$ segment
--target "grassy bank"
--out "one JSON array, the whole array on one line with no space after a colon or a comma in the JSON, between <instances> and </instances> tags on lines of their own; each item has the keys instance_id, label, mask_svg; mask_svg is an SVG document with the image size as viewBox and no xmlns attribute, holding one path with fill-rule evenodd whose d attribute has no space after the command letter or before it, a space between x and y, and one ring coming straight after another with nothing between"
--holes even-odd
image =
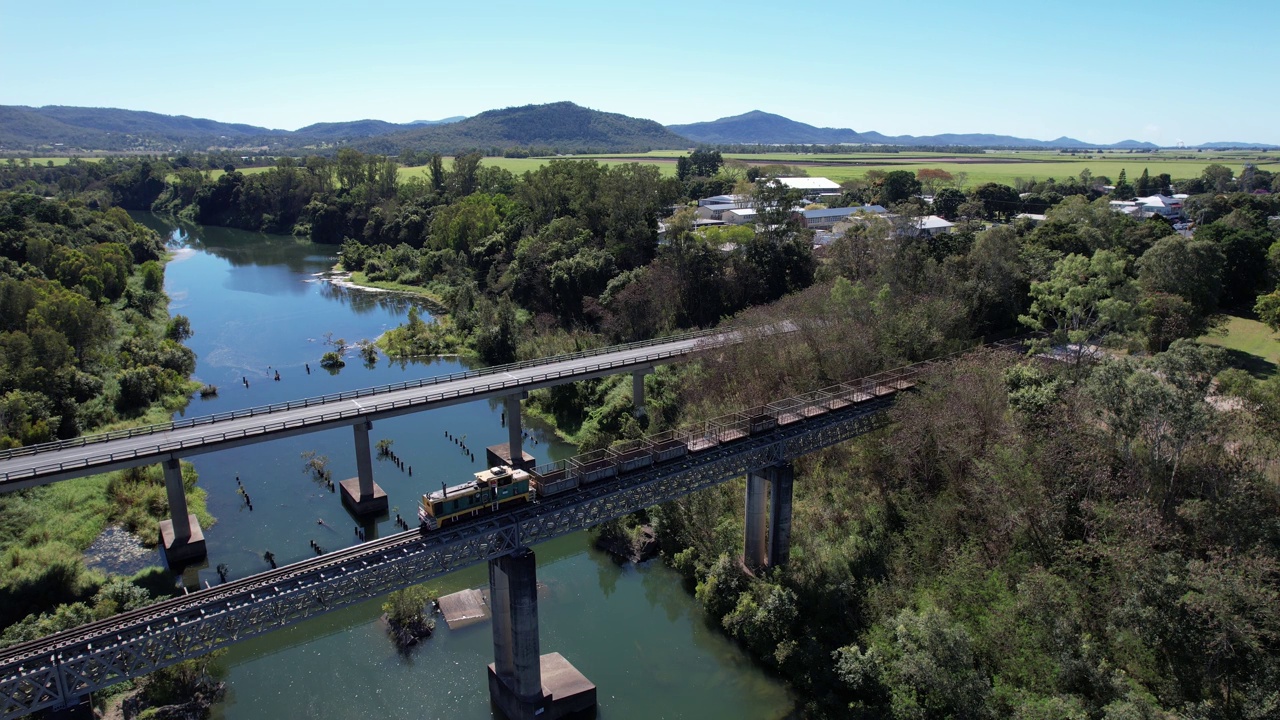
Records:
<instances>
[{"instance_id":1,"label":"grassy bank","mask_svg":"<svg viewBox=\"0 0 1280 720\"><path fill-rule=\"evenodd\" d=\"M1280 366L1280 335L1272 331L1264 324L1256 320L1239 316L1228 316L1227 322L1221 327L1201 337L1201 342L1221 347L1227 350L1231 364L1249 372L1256 378L1263 379L1274 376Z\"/></svg>"},{"instance_id":2,"label":"grassy bank","mask_svg":"<svg viewBox=\"0 0 1280 720\"><path fill-rule=\"evenodd\" d=\"M423 299L430 304L433 314L442 314L445 310L445 304L443 298L431 289L423 286L405 284L397 282L379 281L370 280L363 271L350 272L350 283L367 288L410 294ZM341 265L335 267L336 271L341 271Z\"/></svg>"}]
</instances>

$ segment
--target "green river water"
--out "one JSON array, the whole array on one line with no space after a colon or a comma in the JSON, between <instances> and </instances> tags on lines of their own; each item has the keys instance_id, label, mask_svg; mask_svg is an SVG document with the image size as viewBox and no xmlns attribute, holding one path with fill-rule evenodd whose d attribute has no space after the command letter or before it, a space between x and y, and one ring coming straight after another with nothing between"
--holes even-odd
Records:
<instances>
[{"instance_id":1,"label":"green river water","mask_svg":"<svg viewBox=\"0 0 1280 720\"><path fill-rule=\"evenodd\" d=\"M464 366L454 358L391 364L384 356L371 368L350 351L345 368L333 375L318 368L327 337L356 341L370 339L403 322L413 301L405 296L342 288L319 277L336 262L336 248L280 237L220 228L181 227L163 217L136 216L169 239L176 258L165 268L171 313L189 316L195 335L188 343L198 355L196 379L219 386L217 398L193 400L184 415L194 416L453 372ZM793 706L784 688L750 663L744 654L708 625L677 574L657 562L622 567L591 546L590 535L580 533L534 547L541 585L539 622L542 652L560 652L598 686L600 718L782 718ZM225 657L229 697L214 710L216 718L492 718L484 666L493 659L488 623L450 631L441 621L435 635L406 656L396 652L379 620L380 601L370 601L230 647ZM216 583L219 564L235 579L267 568L262 554L269 549L281 564L312 556L311 539L328 551L354 544L356 523L333 494L303 474L301 454L310 450L328 456L335 480L356 474L350 430L333 430L194 457L216 526L205 529L209 566L188 570L187 581ZM375 479L388 493L393 513L364 527L368 538L393 533L395 512L414 518L417 498L425 489L458 482L484 467L483 448L506 440L499 405L481 401L375 423L370 440L391 439L395 451L415 473L411 477L388 462L375 462ZM430 585L441 594L487 583L487 566L477 565L437 579ZM542 461L570 455L573 450L536 425L526 450ZM465 441L476 461L444 436L446 430ZM237 476L253 502L252 512L237 492Z\"/></svg>"}]
</instances>

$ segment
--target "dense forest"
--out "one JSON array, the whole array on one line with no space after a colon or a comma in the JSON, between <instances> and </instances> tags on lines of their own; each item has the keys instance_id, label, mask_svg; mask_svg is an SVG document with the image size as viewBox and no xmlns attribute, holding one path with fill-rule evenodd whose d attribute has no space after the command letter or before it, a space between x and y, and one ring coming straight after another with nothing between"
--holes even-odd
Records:
<instances>
[{"instance_id":1,"label":"dense forest","mask_svg":"<svg viewBox=\"0 0 1280 720\"><path fill-rule=\"evenodd\" d=\"M0 191L0 446L7 448L69 437L130 423L162 420L184 404L194 388L188 379L195 366L195 356L183 343L192 331L184 316L169 317L163 286L163 246L160 238L117 207L94 210L77 200L64 201ZM168 514L163 483L154 468L82 478L0 496L0 645L33 638L133 606L156 593L172 592L162 573L109 582L102 574L85 570L82 554L109 522L152 534L156 520ZM183 473L194 511L206 526L211 523L190 467Z\"/></svg>"},{"instance_id":2,"label":"dense forest","mask_svg":"<svg viewBox=\"0 0 1280 720\"><path fill-rule=\"evenodd\" d=\"M798 461L795 546L790 566L756 574L740 567L741 483L706 491L605 529L623 534L645 519L656 526L665 559L682 572L712 621L798 689L806 717L1246 718L1280 713L1279 497L1280 381L1232 368L1243 359L1193 342L1229 311L1256 314L1280 329L1280 210L1271 173L1209 167L1197 178L1088 176L976 188L942 171L874 173L845 185L837 204L883 203L896 217L860 221L828 245L816 247L792 210L805 202L768 178L793 168L746 168L703 150L687 158L677 178L662 178L653 167L560 160L518 177L469 156L427 158L428 174L402 182L389 158L344 149L337 157L280 158L269 172L207 174L195 158L0 169L0 187L76 199L74 206L17 194L25 204L111 218L114 206L170 212L193 221L304 235L342 247L342 264L361 279L434 295L448 315L432 323L415 314L389 341L406 353L468 348L490 363L717 324L731 314L746 325L791 319L801 330L728 349L681 368L662 368L647 381L649 415L635 418L623 377L535 391L526 404L587 449L970 346L980 338L1039 330L1036 357L983 352L944 368L896 406L888 429ZM726 191L753 195L761 219L755 227L698 228L689 201ZM1177 190L1193 193L1183 205L1196 230L1189 236L1161 217L1138 220L1111 209L1110 200ZM955 231L933 238L913 231L914 220L932 212L956 221ZM83 298L109 298L107 276L71 272Z\"/></svg>"},{"instance_id":3,"label":"dense forest","mask_svg":"<svg viewBox=\"0 0 1280 720\"><path fill-rule=\"evenodd\" d=\"M1160 221L1135 222L1084 198L1064 200L1041 226L1001 225L978 231L961 252L891 233L838 239L811 288L742 318L749 323L789 319L801 326L796 338L764 338L654 377L656 427L703 418L965 347L975 335L1012 325L1049 332L1047 345L1105 339L1110 351L1060 355L1058 361L985 351L937 369L919 391L898 401L887 429L797 462L792 562L760 574L740 565L744 483L730 484L657 508L605 532L626 532L643 519L654 523L665 559L682 572L712 621L797 688L805 717L928 718L1224 718L1273 717L1280 707L1280 376L1262 381L1229 366L1223 351L1191 342L1219 307L1246 304L1274 286L1280 266L1278 235L1250 211L1250 196L1225 196L1218 216L1188 241ZM618 412L588 419L607 431L596 443L640 432ZM597 400L626 399L623 387Z\"/></svg>"}]
</instances>

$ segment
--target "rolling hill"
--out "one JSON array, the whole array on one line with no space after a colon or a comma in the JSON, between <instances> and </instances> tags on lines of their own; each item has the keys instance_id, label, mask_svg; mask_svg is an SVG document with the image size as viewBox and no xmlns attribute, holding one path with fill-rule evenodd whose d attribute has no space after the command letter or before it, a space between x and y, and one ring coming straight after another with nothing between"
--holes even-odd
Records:
<instances>
[{"instance_id":1,"label":"rolling hill","mask_svg":"<svg viewBox=\"0 0 1280 720\"><path fill-rule=\"evenodd\" d=\"M0 106L0 147L11 149L57 146L90 150L149 150L203 149L212 146L263 144L288 135L285 131L184 116L172 116L149 112L106 108L51 106L36 108L21 106Z\"/></svg>"},{"instance_id":2,"label":"rolling hill","mask_svg":"<svg viewBox=\"0 0 1280 720\"><path fill-rule=\"evenodd\" d=\"M534 146L551 152L628 152L686 147L689 142L656 122L588 109L568 102L490 110L468 119L458 116L440 120L397 124L374 119L319 123L289 131L147 112L105 108L0 106L0 150L52 151L58 149L167 152L230 148L263 148L271 152L305 150L309 148L348 145L370 151L393 154L410 149L450 153L475 149L487 150Z\"/></svg>"},{"instance_id":3,"label":"rolling hill","mask_svg":"<svg viewBox=\"0 0 1280 720\"><path fill-rule=\"evenodd\" d=\"M164 152L201 151L216 148L273 152L316 152L347 145L368 151L394 154L408 150L453 153L469 150L498 151L516 147L535 148L542 152L638 152L657 149L679 149L698 143L717 145L825 145L846 143L905 146L960 146L1041 149L1075 148L1154 149L1153 143L1128 140L1108 145L1090 144L1066 136L1046 141L994 134L887 135L873 131L817 127L759 110L711 121L664 127L653 121L589 109L567 101L492 110L470 117L458 116L399 124L375 119L317 123L292 131L134 110L61 106L0 106L0 152L54 153L75 150ZM1209 142L1194 147L1208 149L1276 149L1280 146L1245 142Z\"/></svg>"},{"instance_id":4,"label":"rolling hill","mask_svg":"<svg viewBox=\"0 0 1280 720\"><path fill-rule=\"evenodd\" d=\"M415 127L408 130L352 143L356 147L375 152L393 152L406 149L425 150L447 153L473 149L502 149L514 147L532 147L553 149L559 152L582 152L590 150L613 152L635 152L686 147L690 142L656 122L582 107L570 102L547 103L487 111L457 122Z\"/></svg>"},{"instance_id":5,"label":"rolling hill","mask_svg":"<svg viewBox=\"0 0 1280 720\"><path fill-rule=\"evenodd\" d=\"M1092 144L1066 137L1045 141L995 134L944 134L925 136L898 135L892 136L873 131L860 132L845 128L819 128L778 115L756 110L744 114L706 122L667 126L670 130L697 142L711 144L873 144L911 146L963 146L1017 148L1157 148L1154 144L1129 140L1109 145Z\"/></svg>"},{"instance_id":6,"label":"rolling hill","mask_svg":"<svg viewBox=\"0 0 1280 720\"><path fill-rule=\"evenodd\" d=\"M786 118L779 115L756 110L740 115L707 122L668 126L668 130L698 142L712 144L830 144L867 142L862 135L850 129L820 128Z\"/></svg>"}]
</instances>

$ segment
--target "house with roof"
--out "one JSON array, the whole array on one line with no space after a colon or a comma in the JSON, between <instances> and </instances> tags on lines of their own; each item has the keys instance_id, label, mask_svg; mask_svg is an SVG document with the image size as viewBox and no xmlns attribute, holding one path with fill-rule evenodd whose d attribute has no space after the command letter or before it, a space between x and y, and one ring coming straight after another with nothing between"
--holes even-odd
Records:
<instances>
[{"instance_id":1,"label":"house with roof","mask_svg":"<svg viewBox=\"0 0 1280 720\"><path fill-rule=\"evenodd\" d=\"M898 236L932 237L941 234L951 232L954 224L936 215L923 216L912 218L904 218L891 213L877 214L864 213L849 216L836 223L832 230L832 238L839 238L857 225L864 225L880 221L888 223L889 231Z\"/></svg>"},{"instance_id":2,"label":"house with roof","mask_svg":"<svg viewBox=\"0 0 1280 720\"><path fill-rule=\"evenodd\" d=\"M1157 194L1152 196L1137 198L1136 201L1142 209L1143 216L1147 217L1158 215L1171 220L1182 218L1182 204L1181 200L1168 196Z\"/></svg>"},{"instance_id":3,"label":"house with roof","mask_svg":"<svg viewBox=\"0 0 1280 720\"><path fill-rule=\"evenodd\" d=\"M954 224L936 215L928 215L914 220L909 227L912 227L918 236L933 237L937 235L951 232Z\"/></svg>"},{"instance_id":4,"label":"house with roof","mask_svg":"<svg viewBox=\"0 0 1280 720\"><path fill-rule=\"evenodd\" d=\"M707 205L699 205L694 212L698 220L708 220L721 221L723 218L723 212L731 210L738 209L738 206L730 203L719 203Z\"/></svg>"},{"instance_id":5,"label":"house with roof","mask_svg":"<svg viewBox=\"0 0 1280 720\"><path fill-rule=\"evenodd\" d=\"M864 205L849 207L805 210L800 213L800 219L803 227L816 230L832 230L838 222L858 213L864 213L878 215L883 215L887 212L884 207L877 205Z\"/></svg>"},{"instance_id":6,"label":"house with roof","mask_svg":"<svg viewBox=\"0 0 1280 720\"><path fill-rule=\"evenodd\" d=\"M737 208L726 210L722 213L722 218L726 224L735 225L754 223L757 218L757 210L753 208Z\"/></svg>"},{"instance_id":7,"label":"house with roof","mask_svg":"<svg viewBox=\"0 0 1280 720\"><path fill-rule=\"evenodd\" d=\"M799 190L806 198L815 199L824 195L839 195L841 191L840 185L824 177L778 177L773 180L791 190Z\"/></svg>"},{"instance_id":8,"label":"house with roof","mask_svg":"<svg viewBox=\"0 0 1280 720\"><path fill-rule=\"evenodd\" d=\"M700 206L723 205L732 205L738 207L750 207L754 204L754 200L749 195L741 194L723 194L700 199L697 204Z\"/></svg>"},{"instance_id":9,"label":"house with roof","mask_svg":"<svg viewBox=\"0 0 1280 720\"><path fill-rule=\"evenodd\" d=\"M1109 202L1109 207L1113 210L1139 219L1160 216L1172 221L1183 218L1181 199L1158 194L1152 196L1137 198L1130 200L1113 200Z\"/></svg>"}]
</instances>

